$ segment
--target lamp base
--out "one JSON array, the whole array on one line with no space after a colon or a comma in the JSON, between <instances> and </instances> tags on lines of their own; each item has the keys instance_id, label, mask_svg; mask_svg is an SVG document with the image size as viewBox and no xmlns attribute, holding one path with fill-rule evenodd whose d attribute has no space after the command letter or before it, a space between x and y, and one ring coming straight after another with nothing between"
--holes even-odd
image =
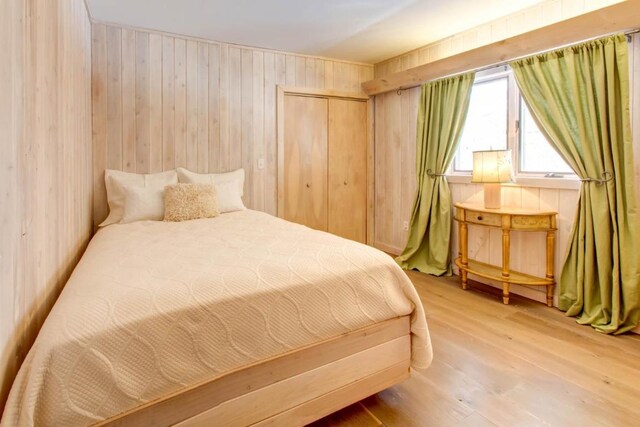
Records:
<instances>
[{"instance_id":1,"label":"lamp base","mask_svg":"<svg viewBox=\"0 0 640 427\"><path fill-rule=\"evenodd\" d=\"M501 185L497 183L484 183L484 207L487 209L497 209L501 208Z\"/></svg>"}]
</instances>

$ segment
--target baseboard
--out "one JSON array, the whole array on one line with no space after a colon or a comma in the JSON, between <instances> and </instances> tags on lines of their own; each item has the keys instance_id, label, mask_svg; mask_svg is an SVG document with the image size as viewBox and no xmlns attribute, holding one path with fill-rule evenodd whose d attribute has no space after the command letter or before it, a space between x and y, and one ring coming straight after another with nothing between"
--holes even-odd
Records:
<instances>
[{"instance_id":1,"label":"baseboard","mask_svg":"<svg viewBox=\"0 0 640 427\"><path fill-rule=\"evenodd\" d=\"M374 242L372 246L384 252L397 256L401 254L402 253L402 249L397 247L392 246L382 243L378 242Z\"/></svg>"}]
</instances>

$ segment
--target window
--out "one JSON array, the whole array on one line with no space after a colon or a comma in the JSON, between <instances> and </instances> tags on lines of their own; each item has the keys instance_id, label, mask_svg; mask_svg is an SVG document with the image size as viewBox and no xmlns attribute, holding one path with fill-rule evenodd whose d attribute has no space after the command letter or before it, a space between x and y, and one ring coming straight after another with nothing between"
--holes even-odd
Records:
<instances>
[{"instance_id":1,"label":"window","mask_svg":"<svg viewBox=\"0 0 640 427\"><path fill-rule=\"evenodd\" d=\"M524 173L540 174L541 173L548 174L552 173L559 174L574 174L574 172L549 143L546 138L539 129L524 101L520 98L520 159L519 172Z\"/></svg>"},{"instance_id":2,"label":"window","mask_svg":"<svg viewBox=\"0 0 640 427\"><path fill-rule=\"evenodd\" d=\"M472 153L479 150L512 149L515 177L528 177L532 178L574 176L573 171L549 143L538 127L521 97L511 70L505 67L477 74L472 90L469 108L460 143L453 162L453 173L469 174L473 168Z\"/></svg>"},{"instance_id":3,"label":"window","mask_svg":"<svg viewBox=\"0 0 640 427\"><path fill-rule=\"evenodd\" d=\"M455 171L471 171L473 164L473 151L496 149L506 149L508 144L507 137L508 111L508 77L501 77L475 83L472 89L468 113L457 154L455 158Z\"/></svg>"}]
</instances>

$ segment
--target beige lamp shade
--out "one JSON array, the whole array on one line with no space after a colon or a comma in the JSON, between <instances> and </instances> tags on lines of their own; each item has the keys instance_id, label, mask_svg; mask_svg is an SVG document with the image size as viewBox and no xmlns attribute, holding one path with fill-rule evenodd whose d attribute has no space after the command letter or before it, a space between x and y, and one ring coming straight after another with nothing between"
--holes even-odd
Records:
<instances>
[{"instance_id":1,"label":"beige lamp shade","mask_svg":"<svg viewBox=\"0 0 640 427\"><path fill-rule=\"evenodd\" d=\"M511 150L492 150L490 151L479 151L473 152L473 169L471 182L476 183L499 183L514 182Z\"/></svg>"}]
</instances>

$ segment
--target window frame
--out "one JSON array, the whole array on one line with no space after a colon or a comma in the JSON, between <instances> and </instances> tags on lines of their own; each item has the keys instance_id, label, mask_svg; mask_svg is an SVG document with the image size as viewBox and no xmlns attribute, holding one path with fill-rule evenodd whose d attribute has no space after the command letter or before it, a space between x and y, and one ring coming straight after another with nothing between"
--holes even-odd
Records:
<instances>
[{"instance_id":1,"label":"window frame","mask_svg":"<svg viewBox=\"0 0 640 427\"><path fill-rule=\"evenodd\" d=\"M522 98L512 70L506 64L476 73L474 84L507 77L508 81L507 108L507 149L511 149L514 168L515 183L506 185L528 186L546 188L579 189L581 180L574 174L555 172L552 177L549 172L522 172L521 155L523 142L521 133L522 113ZM448 181L452 183L471 183L471 171L455 170L456 161L455 156L446 174Z\"/></svg>"}]
</instances>

